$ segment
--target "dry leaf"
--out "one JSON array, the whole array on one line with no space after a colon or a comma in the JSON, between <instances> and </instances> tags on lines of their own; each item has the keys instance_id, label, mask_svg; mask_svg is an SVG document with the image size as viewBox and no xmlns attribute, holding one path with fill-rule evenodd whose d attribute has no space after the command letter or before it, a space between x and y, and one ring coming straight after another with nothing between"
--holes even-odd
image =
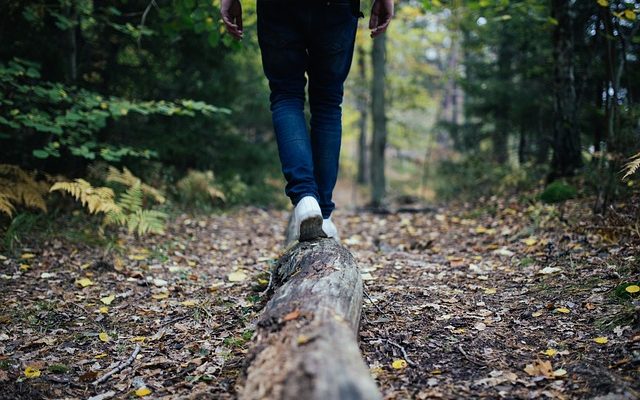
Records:
<instances>
[{"instance_id":1,"label":"dry leaf","mask_svg":"<svg viewBox=\"0 0 640 400\"><path fill-rule=\"evenodd\" d=\"M599 344L604 344L608 343L608 338L606 337L598 337L594 339L594 343L595 342Z\"/></svg>"},{"instance_id":2,"label":"dry leaf","mask_svg":"<svg viewBox=\"0 0 640 400\"><path fill-rule=\"evenodd\" d=\"M557 350L553 349L550 348L542 352L541 353L546 355L550 357L552 357L557 354Z\"/></svg>"},{"instance_id":3,"label":"dry leaf","mask_svg":"<svg viewBox=\"0 0 640 400\"><path fill-rule=\"evenodd\" d=\"M114 296L113 294L106 297L102 297L100 300L103 304L108 305L110 305L113 301L115 298L115 294Z\"/></svg>"},{"instance_id":4,"label":"dry leaf","mask_svg":"<svg viewBox=\"0 0 640 400\"><path fill-rule=\"evenodd\" d=\"M393 369L402 369L406 368L408 364L407 363L404 359L395 359L391 364Z\"/></svg>"},{"instance_id":5,"label":"dry leaf","mask_svg":"<svg viewBox=\"0 0 640 400\"><path fill-rule=\"evenodd\" d=\"M145 387L141 387L135 391L136 396L140 397L144 397L152 393L152 392L149 388Z\"/></svg>"},{"instance_id":6,"label":"dry leaf","mask_svg":"<svg viewBox=\"0 0 640 400\"><path fill-rule=\"evenodd\" d=\"M554 311L560 312L558 313L562 313L566 314L571 312L570 311L568 308L564 308L564 307L562 308L558 308Z\"/></svg>"},{"instance_id":7,"label":"dry leaf","mask_svg":"<svg viewBox=\"0 0 640 400\"><path fill-rule=\"evenodd\" d=\"M100 332L98 336L101 341L106 343L110 341L110 339L109 335L105 332Z\"/></svg>"},{"instance_id":8,"label":"dry leaf","mask_svg":"<svg viewBox=\"0 0 640 400\"><path fill-rule=\"evenodd\" d=\"M484 294L491 295L496 294L497 290L496 288L488 288L484 290Z\"/></svg>"},{"instance_id":9,"label":"dry leaf","mask_svg":"<svg viewBox=\"0 0 640 400\"><path fill-rule=\"evenodd\" d=\"M39 377L40 375L41 377L41 372L38 368L30 366L27 366L24 371L24 375L28 378L30 379Z\"/></svg>"},{"instance_id":10,"label":"dry leaf","mask_svg":"<svg viewBox=\"0 0 640 400\"><path fill-rule=\"evenodd\" d=\"M108 307L104 306L103 306L98 309L99 313L103 314L107 314L108 312Z\"/></svg>"},{"instance_id":11,"label":"dry leaf","mask_svg":"<svg viewBox=\"0 0 640 400\"><path fill-rule=\"evenodd\" d=\"M530 247L534 246L538 241L537 238L533 237L528 237L530 238L520 240L525 244Z\"/></svg>"},{"instance_id":12,"label":"dry leaf","mask_svg":"<svg viewBox=\"0 0 640 400\"><path fill-rule=\"evenodd\" d=\"M630 285L625 288L625 291L629 293L636 293L640 292L640 286L636 285Z\"/></svg>"},{"instance_id":13,"label":"dry leaf","mask_svg":"<svg viewBox=\"0 0 640 400\"><path fill-rule=\"evenodd\" d=\"M552 366L550 361L542 361L538 360L532 364L527 364L524 371L531 376L541 376L549 378L553 377L553 371Z\"/></svg>"},{"instance_id":14,"label":"dry leaf","mask_svg":"<svg viewBox=\"0 0 640 400\"><path fill-rule=\"evenodd\" d=\"M283 320L286 321L294 320L300 317L300 311L296 309L295 311L290 312L283 317Z\"/></svg>"},{"instance_id":15,"label":"dry leaf","mask_svg":"<svg viewBox=\"0 0 640 400\"><path fill-rule=\"evenodd\" d=\"M245 272L241 271L236 271L234 272L233 272L228 275L228 280L231 282L239 282L243 281L247 278L247 274Z\"/></svg>"},{"instance_id":16,"label":"dry leaf","mask_svg":"<svg viewBox=\"0 0 640 400\"><path fill-rule=\"evenodd\" d=\"M29 253L23 253L21 256L21 258L26 260L27 259L31 259L35 257L35 254Z\"/></svg>"},{"instance_id":17,"label":"dry leaf","mask_svg":"<svg viewBox=\"0 0 640 400\"><path fill-rule=\"evenodd\" d=\"M75 283L83 288L89 286L94 285L93 281L91 281L91 279L85 277L85 278L78 279Z\"/></svg>"}]
</instances>

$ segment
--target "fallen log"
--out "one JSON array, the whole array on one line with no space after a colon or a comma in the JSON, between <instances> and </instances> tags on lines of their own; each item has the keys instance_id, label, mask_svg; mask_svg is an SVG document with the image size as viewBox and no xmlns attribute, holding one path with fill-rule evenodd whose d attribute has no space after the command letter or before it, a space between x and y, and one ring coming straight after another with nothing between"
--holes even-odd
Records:
<instances>
[{"instance_id":1,"label":"fallen log","mask_svg":"<svg viewBox=\"0 0 640 400\"><path fill-rule=\"evenodd\" d=\"M363 295L363 283L354 258L349 251L332 239L321 239L316 241L297 243L281 257L272 275L273 294L258 320L254 346L248 357L245 382L239 398L247 400L267 399L324 400L359 399L374 400L382 398L361 356L357 342Z\"/></svg>"}]
</instances>

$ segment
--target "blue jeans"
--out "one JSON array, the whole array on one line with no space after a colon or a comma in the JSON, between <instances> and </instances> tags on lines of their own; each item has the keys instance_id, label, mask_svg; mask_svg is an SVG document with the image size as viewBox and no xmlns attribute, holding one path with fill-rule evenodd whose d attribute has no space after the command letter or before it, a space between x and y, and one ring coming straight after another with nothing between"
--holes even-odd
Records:
<instances>
[{"instance_id":1,"label":"blue jeans","mask_svg":"<svg viewBox=\"0 0 640 400\"><path fill-rule=\"evenodd\" d=\"M349 0L257 0L258 22L258 38L262 56L263 68L271 90L270 98L273 124L276 136L283 173L287 182L285 192L295 206L302 197L310 195L318 200L324 218L328 218L335 207L332 201L332 194L337 179L342 130L342 104L344 83L351 65L358 19L354 14ZM310 135L304 113L306 76L309 81Z\"/></svg>"}]
</instances>

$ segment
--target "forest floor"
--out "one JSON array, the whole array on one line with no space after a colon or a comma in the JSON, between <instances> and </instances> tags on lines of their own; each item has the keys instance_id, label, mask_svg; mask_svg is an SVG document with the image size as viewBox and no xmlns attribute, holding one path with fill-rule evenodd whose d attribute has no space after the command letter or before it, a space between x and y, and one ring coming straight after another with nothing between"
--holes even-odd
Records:
<instances>
[{"instance_id":1,"label":"forest floor","mask_svg":"<svg viewBox=\"0 0 640 400\"><path fill-rule=\"evenodd\" d=\"M471 398L573 398L634 399L640 395L640 350L639 293L633 293L640 280L639 232L629 232L628 205L616 205L618 217L599 222L588 215L586 202L570 202L561 207L488 198L480 208L457 205L424 210L381 214L338 211L336 217L345 245L353 252L362 270L366 293L360 339L362 354L386 399ZM0 399L91 398L236 398L243 367L271 266L283 245L286 212L247 208L223 215L175 218L165 235L137 239L121 234L116 247L109 251L84 243L65 231L42 240L25 241L15 254L0 256ZM106 382L92 384L114 368L116 372Z\"/></svg>"}]
</instances>

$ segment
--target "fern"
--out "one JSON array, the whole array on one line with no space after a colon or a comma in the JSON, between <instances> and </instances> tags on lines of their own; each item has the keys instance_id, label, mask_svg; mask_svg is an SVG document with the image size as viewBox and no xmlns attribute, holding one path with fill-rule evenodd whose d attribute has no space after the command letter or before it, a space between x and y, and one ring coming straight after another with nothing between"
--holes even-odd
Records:
<instances>
[{"instance_id":1,"label":"fern","mask_svg":"<svg viewBox=\"0 0 640 400\"><path fill-rule=\"evenodd\" d=\"M139 185L143 193L151 196L159 203L164 203L166 199L159 190L149 185L142 183L140 179L132 174L125 166L122 172L115 167L109 166L105 181L120 183L126 186L131 187Z\"/></svg>"},{"instance_id":2,"label":"fern","mask_svg":"<svg viewBox=\"0 0 640 400\"><path fill-rule=\"evenodd\" d=\"M157 190L143 183L126 168L121 172L110 166L107 181L120 183L127 186L126 190L116 195L112 189L107 187L94 187L88 182L82 179L76 179L72 182L57 182L51 187L50 191L62 191L70 194L93 214L104 213L102 226L125 226L129 233L134 233L141 236L147 233L163 233L168 215L156 210L144 209L144 196L146 192L159 201L164 199Z\"/></svg>"},{"instance_id":3,"label":"fern","mask_svg":"<svg viewBox=\"0 0 640 400\"><path fill-rule=\"evenodd\" d=\"M70 194L85 207L89 210L90 214L116 212L120 212L120 207L115 203L114 199L115 195L112 189L105 187L94 188L89 182L79 178L71 182L56 182L50 189L51 192L56 191L62 191Z\"/></svg>"},{"instance_id":4,"label":"fern","mask_svg":"<svg viewBox=\"0 0 640 400\"><path fill-rule=\"evenodd\" d=\"M37 181L35 178L35 173L28 172L15 165L4 164L0 164L0 212L7 214L10 218L17 207L21 206L38 209L44 212L47 212L46 202L44 197L48 190L49 186L47 182L43 181Z\"/></svg>"},{"instance_id":5,"label":"fern","mask_svg":"<svg viewBox=\"0 0 640 400\"><path fill-rule=\"evenodd\" d=\"M629 161L625 166L623 170L624 171L626 171L625 174L622 179L624 180L632 175L640 169L640 152L635 155L631 157Z\"/></svg>"}]
</instances>

